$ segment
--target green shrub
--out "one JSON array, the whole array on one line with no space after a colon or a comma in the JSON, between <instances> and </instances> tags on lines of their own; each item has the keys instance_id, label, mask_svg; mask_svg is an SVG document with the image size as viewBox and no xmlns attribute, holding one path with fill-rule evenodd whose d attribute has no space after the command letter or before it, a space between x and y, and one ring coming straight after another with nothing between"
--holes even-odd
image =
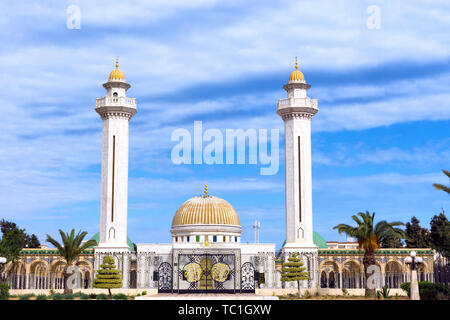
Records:
<instances>
[{"instance_id":1,"label":"green shrub","mask_svg":"<svg viewBox=\"0 0 450 320\"><path fill-rule=\"evenodd\" d=\"M410 296L410 284L411 286L410 282L404 282L406 283L402 283L400 286L401 289L404 290L407 294L409 298Z\"/></svg>"},{"instance_id":2,"label":"green shrub","mask_svg":"<svg viewBox=\"0 0 450 320\"><path fill-rule=\"evenodd\" d=\"M76 298L78 297L79 299L83 293L81 292L77 292L72 295Z\"/></svg>"},{"instance_id":3,"label":"green shrub","mask_svg":"<svg viewBox=\"0 0 450 320\"><path fill-rule=\"evenodd\" d=\"M24 295L19 295L19 299L22 300L28 300L33 296L30 294L22 294Z\"/></svg>"},{"instance_id":4,"label":"green shrub","mask_svg":"<svg viewBox=\"0 0 450 320\"><path fill-rule=\"evenodd\" d=\"M73 300L75 296L73 295L75 294L64 294L63 297L64 300Z\"/></svg>"},{"instance_id":5,"label":"green shrub","mask_svg":"<svg viewBox=\"0 0 450 320\"><path fill-rule=\"evenodd\" d=\"M342 288L343 295L346 296L349 294L347 289L346 288Z\"/></svg>"},{"instance_id":6,"label":"green shrub","mask_svg":"<svg viewBox=\"0 0 450 320\"><path fill-rule=\"evenodd\" d=\"M92 299L96 299L97 295L98 294L92 293L90 295L89 293L89 298Z\"/></svg>"},{"instance_id":7,"label":"green shrub","mask_svg":"<svg viewBox=\"0 0 450 320\"><path fill-rule=\"evenodd\" d=\"M118 294L114 294L112 297L113 299L118 300L126 300L128 299L127 295L120 293Z\"/></svg>"},{"instance_id":8,"label":"green shrub","mask_svg":"<svg viewBox=\"0 0 450 320\"><path fill-rule=\"evenodd\" d=\"M0 300L8 300L10 296L9 293L9 286L7 284L1 283L0 286Z\"/></svg>"},{"instance_id":9,"label":"green shrub","mask_svg":"<svg viewBox=\"0 0 450 320\"><path fill-rule=\"evenodd\" d=\"M49 297L53 300L62 300L64 299L63 294L59 293L53 293L55 294L51 294Z\"/></svg>"},{"instance_id":10,"label":"green shrub","mask_svg":"<svg viewBox=\"0 0 450 320\"><path fill-rule=\"evenodd\" d=\"M312 295L311 294L309 290L306 290L303 296L304 299L310 299Z\"/></svg>"},{"instance_id":11,"label":"green shrub","mask_svg":"<svg viewBox=\"0 0 450 320\"><path fill-rule=\"evenodd\" d=\"M36 296L36 300L46 300L48 299L46 295L45 294L41 294Z\"/></svg>"},{"instance_id":12,"label":"green shrub","mask_svg":"<svg viewBox=\"0 0 450 320\"><path fill-rule=\"evenodd\" d=\"M426 281L421 281L423 282L419 282L419 293L421 300L450 300L450 288L442 284L438 283L434 283ZM408 296L410 296L410 282L406 282L400 285L403 290L407 292Z\"/></svg>"},{"instance_id":13,"label":"green shrub","mask_svg":"<svg viewBox=\"0 0 450 320\"><path fill-rule=\"evenodd\" d=\"M98 294L96 297L97 300L104 300L108 299L108 296L105 294Z\"/></svg>"},{"instance_id":14,"label":"green shrub","mask_svg":"<svg viewBox=\"0 0 450 320\"><path fill-rule=\"evenodd\" d=\"M90 295L83 293L81 293L79 297L81 300L86 300L90 298Z\"/></svg>"},{"instance_id":15,"label":"green shrub","mask_svg":"<svg viewBox=\"0 0 450 320\"><path fill-rule=\"evenodd\" d=\"M381 298L381 295L384 299L388 299L390 298L389 295L390 291L387 287L387 285L384 285L382 288L382 290L377 291L377 296L378 300L380 295Z\"/></svg>"},{"instance_id":16,"label":"green shrub","mask_svg":"<svg viewBox=\"0 0 450 320\"><path fill-rule=\"evenodd\" d=\"M147 291L143 291L142 293L143 297L145 295L147 295Z\"/></svg>"}]
</instances>

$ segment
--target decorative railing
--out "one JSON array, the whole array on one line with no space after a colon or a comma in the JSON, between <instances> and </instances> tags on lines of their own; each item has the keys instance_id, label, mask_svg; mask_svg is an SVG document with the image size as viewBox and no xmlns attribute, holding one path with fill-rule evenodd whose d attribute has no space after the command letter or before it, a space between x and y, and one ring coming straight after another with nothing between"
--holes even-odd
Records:
<instances>
[{"instance_id":1,"label":"decorative railing","mask_svg":"<svg viewBox=\"0 0 450 320\"><path fill-rule=\"evenodd\" d=\"M375 251L375 254L382 255L409 255L411 251L416 251L417 254L425 254L429 255L434 253L431 249L416 249L410 248L404 249L406 248L393 249L387 248L385 249L379 249ZM346 255L346 254L350 255L354 254L359 255L363 255L365 250L349 249L318 249L318 253L321 254L336 255L334 254L341 255Z\"/></svg>"},{"instance_id":2,"label":"decorative railing","mask_svg":"<svg viewBox=\"0 0 450 320\"><path fill-rule=\"evenodd\" d=\"M39 249L41 248L34 249L26 248L28 249L23 249L20 251L20 255L50 255L59 254L58 249L54 249L50 248L46 249ZM82 254L92 254L94 253L94 249L93 248L89 248L82 251Z\"/></svg>"},{"instance_id":3,"label":"decorative railing","mask_svg":"<svg viewBox=\"0 0 450 320\"><path fill-rule=\"evenodd\" d=\"M135 98L121 97L102 97L104 98L100 98L96 99L96 107L111 106L125 106L132 107L136 108L136 102Z\"/></svg>"},{"instance_id":4,"label":"decorative railing","mask_svg":"<svg viewBox=\"0 0 450 320\"><path fill-rule=\"evenodd\" d=\"M309 107L313 107L311 108L317 107L317 103L318 101L317 99L303 98L289 98L287 99L280 99L278 102L278 107L282 107L290 105L297 105Z\"/></svg>"}]
</instances>

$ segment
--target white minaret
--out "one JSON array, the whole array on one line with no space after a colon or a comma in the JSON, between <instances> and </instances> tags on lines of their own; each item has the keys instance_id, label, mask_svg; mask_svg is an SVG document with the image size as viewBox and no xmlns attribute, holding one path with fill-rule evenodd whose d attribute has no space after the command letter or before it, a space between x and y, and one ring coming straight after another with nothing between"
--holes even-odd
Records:
<instances>
[{"instance_id":1,"label":"white minaret","mask_svg":"<svg viewBox=\"0 0 450 320\"><path fill-rule=\"evenodd\" d=\"M309 287L314 287L317 276L317 247L313 244L312 197L311 136L311 120L318 111L318 101L311 99L307 96L307 91L311 86L306 84L303 73L298 70L297 59L295 69L291 74L289 81L284 87L289 97L278 101L277 112L284 121L285 131L285 190L286 220L286 241L283 251L287 253L297 252L303 257L305 265L310 272Z\"/></svg>"},{"instance_id":2,"label":"white minaret","mask_svg":"<svg viewBox=\"0 0 450 320\"><path fill-rule=\"evenodd\" d=\"M102 142L101 199L100 228L100 239L98 247L104 249L128 249L127 240L127 211L128 189L128 161L129 139L129 122L132 116L137 112L135 98L126 98L126 91L131 87L125 80L123 72L118 69L118 59L115 68L110 74L108 81L102 85L106 90L106 96L96 100L96 106L95 110L101 117L103 121Z\"/></svg>"},{"instance_id":3,"label":"white minaret","mask_svg":"<svg viewBox=\"0 0 450 320\"><path fill-rule=\"evenodd\" d=\"M254 243L259 243L259 236L260 222L256 220L255 220L253 224L254 232Z\"/></svg>"}]
</instances>

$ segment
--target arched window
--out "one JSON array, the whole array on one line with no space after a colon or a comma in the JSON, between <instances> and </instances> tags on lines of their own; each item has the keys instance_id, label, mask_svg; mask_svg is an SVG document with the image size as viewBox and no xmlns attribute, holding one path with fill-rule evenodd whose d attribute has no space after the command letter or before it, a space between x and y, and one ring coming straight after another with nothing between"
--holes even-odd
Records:
<instances>
[{"instance_id":1,"label":"arched window","mask_svg":"<svg viewBox=\"0 0 450 320\"><path fill-rule=\"evenodd\" d=\"M114 228L110 228L109 233L109 238L111 239L115 239L115 232Z\"/></svg>"}]
</instances>

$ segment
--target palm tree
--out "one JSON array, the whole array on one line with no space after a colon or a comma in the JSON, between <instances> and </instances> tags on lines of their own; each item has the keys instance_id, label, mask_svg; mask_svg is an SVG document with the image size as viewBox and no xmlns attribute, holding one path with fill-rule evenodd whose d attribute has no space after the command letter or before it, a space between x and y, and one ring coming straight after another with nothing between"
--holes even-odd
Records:
<instances>
[{"instance_id":1,"label":"palm tree","mask_svg":"<svg viewBox=\"0 0 450 320\"><path fill-rule=\"evenodd\" d=\"M441 184L433 184L434 187L439 190L442 190L450 194L450 186L446 186ZM450 171L444 170L442 170L447 177L450 178Z\"/></svg>"},{"instance_id":2,"label":"palm tree","mask_svg":"<svg viewBox=\"0 0 450 320\"><path fill-rule=\"evenodd\" d=\"M79 231L75 237L75 231L73 228L70 233L64 233L60 228L59 231L62 240L62 244L47 234L47 239L45 240L55 246L66 261L68 267L73 264L73 263L83 251L89 247L97 245L97 240L89 240L82 243L83 239L88 233ZM73 290L69 287L67 282L69 275L66 268L64 271L64 294L72 294Z\"/></svg>"},{"instance_id":3,"label":"palm tree","mask_svg":"<svg viewBox=\"0 0 450 320\"><path fill-rule=\"evenodd\" d=\"M375 213L371 214L367 210L365 213L361 212L357 215L353 215L352 218L357 224L357 228L346 224L340 224L332 228L338 230L339 234L344 233L357 239L359 248L364 250L364 254L363 263L366 280L369 276L368 271L369 266L375 265L375 251L380 247L382 242L387 238L405 238L405 232L401 229L394 227L405 225L401 222L393 222L389 223L384 220L379 222L374 227L374 221ZM368 287L368 281L366 281L365 290L366 295L374 296L376 289Z\"/></svg>"}]
</instances>

